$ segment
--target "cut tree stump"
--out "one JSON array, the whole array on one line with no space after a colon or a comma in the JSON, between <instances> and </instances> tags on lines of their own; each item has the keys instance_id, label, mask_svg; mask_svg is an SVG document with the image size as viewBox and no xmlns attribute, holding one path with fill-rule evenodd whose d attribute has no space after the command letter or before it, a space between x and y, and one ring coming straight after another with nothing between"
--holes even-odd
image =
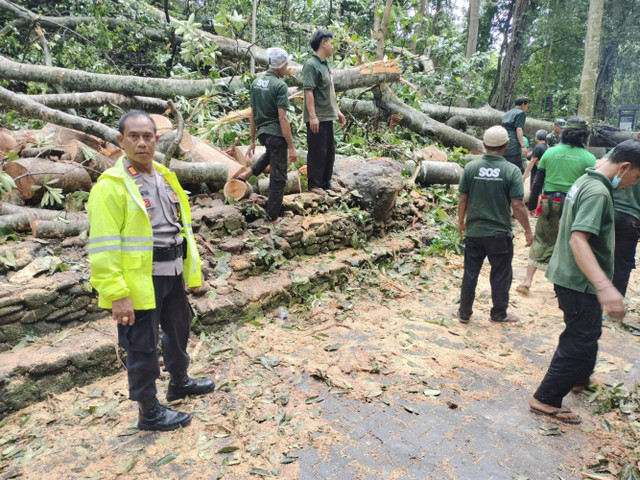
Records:
<instances>
[{"instance_id":1,"label":"cut tree stump","mask_svg":"<svg viewBox=\"0 0 640 480\"><path fill-rule=\"evenodd\" d=\"M298 171L290 171L287 175L287 181L285 185L284 194L286 195L293 194L301 192L300 176ZM262 195L267 196L269 192L270 178L262 178L257 183L257 192Z\"/></svg>"},{"instance_id":2,"label":"cut tree stump","mask_svg":"<svg viewBox=\"0 0 640 480\"><path fill-rule=\"evenodd\" d=\"M232 178L234 174L244 169L244 166L242 165L232 157L215 147L207 141L195 138L192 138L193 146L191 150L185 154L185 157L195 162L203 162L224 163L228 165L228 179Z\"/></svg>"},{"instance_id":3,"label":"cut tree stump","mask_svg":"<svg viewBox=\"0 0 640 480\"><path fill-rule=\"evenodd\" d=\"M17 149L18 143L8 130L0 129L0 153L5 153Z\"/></svg>"},{"instance_id":4,"label":"cut tree stump","mask_svg":"<svg viewBox=\"0 0 640 480\"><path fill-rule=\"evenodd\" d=\"M21 158L5 165L5 170L15 181L18 191L24 200L39 200L44 195L45 187L33 190L33 186L43 186L46 177L50 181L57 179L58 181L51 185L55 188L61 188L64 194L80 191L90 191L92 186L91 177L83 167L75 163L54 162L49 160L37 158Z\"/></svg>"},{"instance_id":5,"label":"cut tree stump","mask_svg":"<svg viewBox=\"0 0 640 480\"><path fill-rule=\"evenodd\" d=\"M34 220L29 223L30 225L33 237L38 238L62 238L80 235L83 231L88 233L89 227L89 220L78 220L71 222L51 220Z\"/></svg>"},{"instance_id":6,"label":"cut tree stump","mask_svg":"<svg viewBox=\"0 0 640 480\"><path fill-rule=\"evenodd\" d=\"M151 114L150 116L155 123L156 129L156 133L159 137L172 130L173 126L171 120L167 117L163 115L155 114Z\"/></svg>"},{"instance_id":7,"label":"cut tree stump","mask_svg":"<svg viewBox=\"0 0 640 480\"><path fill-rule=\"evenodd\" d=\"M233 179L228 181L224 187L224 193L225 197L231 197L236 200L240 200L248 197L254 192L250 184L244 181L236 179Z\"/></svg>"}]
</instances>

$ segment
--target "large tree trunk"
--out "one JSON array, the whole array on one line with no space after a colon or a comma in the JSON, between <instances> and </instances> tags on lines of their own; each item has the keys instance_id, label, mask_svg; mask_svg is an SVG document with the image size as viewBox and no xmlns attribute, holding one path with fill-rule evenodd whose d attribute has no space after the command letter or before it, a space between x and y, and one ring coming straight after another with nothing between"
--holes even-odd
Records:
<instances>
[{"instance_id":1,"label":"large tree trunk","mask_svg":"<svg viewBox=\"0 0 640 480\"><path fill-rule=\"evenodd\" d=\"M341 108L343 112L347 112L359 118L367 120L377 117L387 120L393 118L393 122L422 135L430 136L448 147L461 146L472 152L484 152L482 142L474 137L454 129L442 123L438 122L421 112L405 104L400 100L387 88L375 103L367 101L345 99L341 100Z\"/></svg>"},{"instance_id":2,"label":"large tree trunk","mask_svg":"<svg viewBox=\"0 0 640 480\"><path fill-rule=\"evenodd\" d=\"M151 97L133 96L128 96L115 93L96 91L91 92L56 94L30 95L24 95L28 98L32 100L54 109L85 108L99 107L108 104L112 104L120 106L123 110L136 109L141 109L150 112L157 113L161 113L168 109L168 105L166 101Z\"/></svg>"},{"instance_id":3,"label":"large tree trunk","mask_svg":"<svg viewBox=\"0 0 640 480\"><path fill-rule=\"evenodd\" d=\"M444 123L452 117L458 115L464 117L469 125L486 128L496 125L500 125L504 112L494 109L488 105L482 107L477 109L450 107L422 102L421 105L421 111L435 120ZM542 129L549 131L553 129L553 123L549 121L536 119L527 117L524 129L525 136L534 136L536 131Z\"/></svg>"},{"instance_id":4,"label":"large tree trunk","mask_svg":"<svg viewBox=\"0 0 640 480\"><path fill-rule=\"evenodd\" d=\"M601 39L604 4L604 0L590 0L589 14L588 18L587 31L585 42L585 55L580 86L580 102L578 110L578 115L583 117L588 120L592 119L594 111L596 79L597 79Z\"/></svg>"},{"instance_id":5,"label":"large tree trunk","mask_svg":"<svg viewBox=\"0 0 640 480\"><path fill-rule=\"evenodd\" d=\"M382 60L384 56L384 51L385 41L386 35L388 30L390 17L393 0L386 0L386 2L383 17L379 28L377 34L376 60Z\"/></svg>"},{"instance_id":6,"label":"large tree trunk","mask_svg":"<svg viewBox=\"0 0 640 480\"><path fill-rule=\"evenodd\" d=\"M469 4L468 21L468 36L466 52L466 58L471 58L476 52L478 36L480 5L480 0L470 0Z\"/></svg>"},{"instance_id":7,"label":"large tree trunk","mask_svg":"<svg viewBox=\"0 0 640 480\"><path fill-rule=\"evenodd\" d=\"M301 192L301 186L300 179L298 171L291 171L287 173L287 179L284 190L285 195L293 194ZM258 193L262 195L268 196L269 192L270 182L270 178L262 178L264 179L259 179L256 185Z\"/></svg>"},{"instance_id":8,"label":"large tree trunk","mask_svg":"<svg viewBox=\"0 0 640 480\"><path fill-rule=\"evenodd\" d=\"M615 1L605 2L605 9L603 23L607 18L607 23L604 23L602 29L604 46L603 45L596 83L594 118L600 120L604 121L608 118L618 60L618 55L621 38L618 32L607 31L606 25L614 24L620 27L621 29L629 24L627 13L625 8L616 7Z\"/></svg>"},{"instance_id":9,"label":"large tree trunk","mask_svg":"<svg viewBox=\"0 0 640 480\"><path fill-rule=\"evenodd\" d=\"M527 15L530 4L530 0L516 0L512 27L510 38L500 70L498 83L497 87L490 97L489 102L494 108L505 111L511 108L513 104L521 63L522 52L526 38L527 22Z\"/></svg>"},{"instance_id":10,"label":"large tree trunk","mask_svg":"<svg viewBox=\"0 0 640 480\"><path fill-rule=\"evenodd\" d=\"M95 90L118 93L122 95L141 95L162 98L171 98L177 95L193 98L203 95L214 87L214 83L209 80L180 80L99 74L54 67L47 67L18 63L0 56L0 78L29 82L37 82L63 86L72 90L91 91ZM370 87L384 82L391 83L399 80L401 72L396 62L374 62L353 68L334 71L334 84L337 92L362 87ZM301 70L293 77L297 86L302 86ZM238 78L235 83L231 82L227 87L233 90L240 87L242 84ZM218 83L224 83L224 79L220 79Z\"/></svg>"},{"instance_id":11,"label":"large tree trunk","mask_svg":"<svg viewBox=\"0 0 640 480\"><path fill-rule=\"evenodd\" d=\"M89 220L86 213L71 213L58 210L48 210L36 208L22 207L5 202L0 202L0 229L9 228L17 232L21 232L30 231L32 220L52 220L58 217L73 222L80 222Z\"/></svg>"},{"instance_id":12,"label":"large tree trunk","mask_svg":"<svg viewBox=\"0 0 640 480\"><path fill-rule=\"evenodd\" d=\"M170 164L170 168L176 175L181 185L188 190L190 185L196 185L200 183L205 183L212 192L217 192L224 187L228 177L229 165L225 163L213 162L186 162L173 159Z\"/></svg>"},{"instance_id":13,"label":"large tree trunk","mask_svg":"<svg viewBox=\"0 0 640 480\"><path fill-rule=\"evenodd\" d=\"M554 114L552 111L546 112L544 108L546 101L546 89L549 70L551 62L551 58L555 34L555 28L558 12L559 0L555 0L555 5L551 12L552 17L550 29L549 33L548 48L544 71L540 97L540 114L549 113L545 116L550 117Z\"/></svg>"}]
</instances>

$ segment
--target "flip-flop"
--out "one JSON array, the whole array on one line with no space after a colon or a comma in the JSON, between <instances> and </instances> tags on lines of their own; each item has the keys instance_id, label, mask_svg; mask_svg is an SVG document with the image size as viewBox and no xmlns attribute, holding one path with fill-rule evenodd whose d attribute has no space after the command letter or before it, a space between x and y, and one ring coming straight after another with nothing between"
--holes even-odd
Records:
<instances>
[{"instance_id":1,"label":"flip-flop","mask_svg":"<svg viewBox=\"0 0 640 480\"><path fill-rule=\"evenodd\" d=\"M530 288L523 285L520 285L516 287L516 291L520 293L526 294L530 293Z\"/></svg>"},{"instance_id":2,"label":"flip-flop","mask_svg":"<svg viewBox=\"0 0 640 480\"><path fill-rule=\"evenodd\" d=\"M574 418L568 418L559 416L559 415L574 414L571 410L567 408L560 408L552 412L547 412L531 407L530 406L530 410L534 413L540 415L548 416L564 423L571 424L577 424L581 423L580 417Z\"/></svg>"}]
</instances>

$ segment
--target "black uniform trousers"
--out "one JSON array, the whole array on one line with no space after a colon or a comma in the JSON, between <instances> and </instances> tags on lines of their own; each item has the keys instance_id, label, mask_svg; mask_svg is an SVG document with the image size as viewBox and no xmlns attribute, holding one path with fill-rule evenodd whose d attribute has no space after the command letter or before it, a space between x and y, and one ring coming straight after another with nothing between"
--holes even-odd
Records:
<instances>
[{"instance_id":1,"label":"black uniform trousers","mask_svg":"<svg viewBox=\"0 0 640 480\"><path fill-rule=\"evenodd\" d=\"M459 314L464 319L468 319L472 314L472 309L475 298L475 292L479 275L484 259L488 257L491 267L490 280L492 300L491 319L497 321L502 320L506 317L509 299L509 291L513 276L512 269L513 247L512 233L500 232L494 236L488 237L465 237L464 270L461 291Z\"/></svg>"},{"instance_id":2,"label":"black uniform trousers","mask_svg":"<svg viewBox=\"0 0 640 480\"><path fill-rule=\"evenodd\" d=\"M309 122L306 124L307 130L307 140L308 144L307 165L308 189L319 188L325 189L329 187L333 173L335 158L335 145L333 121L319 122L319 128L318 133L312 133Z\"/></svg>"},{"instance_id":3,"label":"black uniform trousers","mask_svg":"<svg viewBox=\"0 0 640 480\"><path fill-rule=\"evenodd\" d=\"M558 285L554 285L559 307L564 313L565 330L560 335L559 342L546 374L534 395L535 398L543 403L560 408L564 397L569 393L574 386L588 386L590 377L595 367L598 349L598 340L601 336L602 324L602 309L597 299L596 295L578 292Z\"/></svg>"},{"instance_id":4,"label":"black uniform trousers","mask_svg":"<svg viewBox=\"0 0 640 480\"><path fill-rule=\"evenodd\" d=\"M285 138L263 133L258 138L261 144L265 146L266 152L255 162L251 168L253 172L256 176L263 172L270 165L269 182L269 196L266 208L267 215L270 220L275 220L280 216L280 212L283 200L284 192L287 180L288 154L287 155L288 147Z\"/></svg>"},{"instance_id":5,"label":"black uniform trousers","mask_svg":"<svg viewBox=\"0 0 640 480\"><path fill-rule=\"evenodd\" d=\"M631 272L635 267L635 254L640 232L640 221L633 216L622 212L615 211L615 239L613 284L623 296L625 296Z\"/></svg>"},{"instance_id":6,"label":"black uniform trousers","mask_svg":"<svg viewBox=\"0 0 640 480\"><path fill-rule=\"evenodd\" d=\"M513 164L519 168L522 173L524 173L524 167L521 153L519 153L515 155L504 155L503 157L509 162Z\"/></svg>"},{"instance_id":7,"label":"black uniform trousers","mask_svg":"<svg viewBox=\"0 0 640 480\"><path fill-rule=\"evenodd\" d=\"M126 366L128 371L129 389L129 398L134 401L145 401L157 395L156 380L160 375L157 346L159 338L159 326L163 327L162 348L164 363L164 370L174 374L180 374L187 371L190 359L186 350L193 316L185 291L183 275L174 276L153 276L153 281L156 300L156 308L151 310L135 310L135 325L118 325L118 333L119 345L127 350Z\"/></svg>"}]
</instances>

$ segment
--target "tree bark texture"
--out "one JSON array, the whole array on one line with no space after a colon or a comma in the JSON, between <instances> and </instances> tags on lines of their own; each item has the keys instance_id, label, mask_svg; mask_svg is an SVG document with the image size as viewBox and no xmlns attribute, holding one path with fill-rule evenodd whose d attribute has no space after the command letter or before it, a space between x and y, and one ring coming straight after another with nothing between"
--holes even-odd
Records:
<instances>
[{"instance_id":1,"label":"tree bark texture","mask_svg":"<svg viewBox=\"0 0 640 480\"><path fill-rule=\"evenodd\" d=\"M191 98L199 97L215 86L210 80L177 80L157 78L100 74L68 69L18 63L0 56L0 78L29 82L37 82L63 86L71 90L112 92L124 95L141 95L167 99L179 95ZM353 68L334 71L334 85L337 92L356 88L373 86L384 82L391 83L399 80L401 72L396 62L374 62ZM226 86L232 91L242 86L241 80L237 79ZM302 87L301 69L293 77L297 86ZM221 79L215 84L224 84L225 79Z\"/></svg>"},{"instance_id":2,"label":"tree bark texture","mask_svg":"<svg viewBox=\"0 0 640 480\"><path fill-rule=\"evenodd\" d=\"M85 220L79 220L72 222L56 220L33 220L30 222L30 226L33 237L42 239L47 238L62 238L80 235L83 231L88 232L90 226L89 223L89 219Z\"/></svg>"},{"instance_id":3,"label":"tree bark texture","mask_svg":"<svg viewBox=\"0 0 640 480\"><path fill-rule=\"evenodd\" d=\"M589 120L593 118L595 101L595 95L596 81L598 74L598 67L600 54L600 50L604 4L604 0L590 0L589 12L585 42L585 55L580 86L580 103L578 109L578 115L583 117Z\"/></svg>"},{"instance_id":4,"label":"tree bark texture","mask_svg":"<svg viewBox=\"0 0 640 480\"><path fill-rule=\"evenodd\" d=\"M224 187L228 177L229 165L225 163L213 162L188 162L172 159L170 164L170 168L176 175L180 183L185 189L189 190L189 186L195 185L201 183L205 183L212 192L217 192Z\"/></svg>"},{"instance_id":5,"label":"tree bark texture","mask_svg":"<svg viewBox=\"0 0 640 480\"><path fill-rule=\"evenodd\" d=\"M50 186L61 189L63 194L71 193L77 191L91 191L92 183L89 174L80 165L73 163L54 162L46 159L36 158L21 158L5 165L4 171L13 177L21 196L26 200L35 200L40 199L46 190L44 186L46 181L58 180ZM35 191L33 186L41 186Z\"/></svg>"},{"instance_id":6,"label":"tree bark texture","mask_svg":"<svg viewBox=\"0 0 640 480\"><path fill-rule=\"evenodd\" d=\"M471 58L476 52L478 36L480 7L480 0L469 0L468 25L468 37L466 51L466 58Z\"/></svg>"},{"instance_id":7,"label":"tree bark texture","mask_svg":"<svg viewBox=\"0 0 640 480\"><path fill-rule=\"evenodd\" d=\"M29 95L23 95L25 97L49 107L56 109L85 108L99 107L108 104L120 106L123 110L136 109L141 109L146 111L156 113L163 113L168 107L167 102L156 98L137 96L129 96L116 93L97 91L89 92L57 94Z\"/></svg>"},{"instance_id":8,"label":"tree bark texture","mask_svg":"<svg viewBox=\"0 0 640 480\"><path fill-rule=\"evenodd\" d=\"M433 119L443 123L452 117L458 115L464 117L469 125L486 128L496 125L500 125L504 112L494 109L488 105L482 107L477 109L450 107L422 102L420 110ZM546 130L550 132L553 127L552 121L539 120L529 117L527 117L524 129L525 136L534 136L536 131L542 129Z\"/></svg>"},{"instance_id":9,"label":"tree bark texture","mask_svg":"<svg viewBox=\"0 0 640 480\"><path fill-rule=\"evenodd\" d=\"M301 186L300 179L298 171L289 171L287 174L287 181L285 185L284 194L286 195L293 194L301 192ZM257 181L256 188L258 193L266 196L269 194L270 178L264 178Z\"/></svg>"},{"instance_id":10,"label":"tree bark texture","mask_svg":"<svg viewBox=\"0 0 640 480\"><path fill-rule=\"evenodd\" d=\"M426 186L434 184L458 184L462 175L463 168L459 164L452 162L423 161L421 165L416 178L416 182L421 185Z\"/></svg>"},{"instance_id":11,"label":"tree bark texture","mask_svg":"<svg viewBox=\"0 0 640 480\"><path fill-rule=\"evenodd\" d=\"M387 120L395 115L396 123L419 134L432 137L448 147L461 146L472 152L483 152L484 148L481 141L472 136L449 127L433 119L421 112L405 104L392 96L387 96L375 104L369 101L343 99L341 103L341 110L345 113L349 113L361 119L368 120L377 117Z\"/></svg>"},{"instance_id":12,"label":"tree bark texture","mask_svg":"<svg viewBox=\"0 0 640 480\"><path fill-rule=\"evenodd\" d=\"M393 0L386 0L385 7L382 20L379 28L377 32L377 41L376 56L376 60L382 60L384 56L384 52L385 40L389 25L390 18Z\"/></svg>"},{"instance_id":13,"label":"tree bark texture","mask_svg":"<svg viewBox=\"0 0 640 480\"><path fill-rule=\"evenodd\" d=\"M528 20L527 15L530 4L530 0L515 0L515 7L513 19L513 27L511 31L509 43L506 49L505 55L500 68L498 85L496 89L490 97L489 103L497 109L506 111L512 107L520 69L522 52L526 38L526 33Z\"/></svg>"},{"instance_id":14,"label":"tree bark texture","mask_svg":"<svg viewBox=\"0 0 640 480\"><path fill-rule=\"evenodd\" d=\"M17 232L23 232L30 231L32 220L52 220L58 217L63 218L71 222L77 222L88 221L87 213L73 213L57 210L49 210L37 208L23 207L5 202L0 202L0 228L10 228Z\"/></svg>"}]
</instances>

